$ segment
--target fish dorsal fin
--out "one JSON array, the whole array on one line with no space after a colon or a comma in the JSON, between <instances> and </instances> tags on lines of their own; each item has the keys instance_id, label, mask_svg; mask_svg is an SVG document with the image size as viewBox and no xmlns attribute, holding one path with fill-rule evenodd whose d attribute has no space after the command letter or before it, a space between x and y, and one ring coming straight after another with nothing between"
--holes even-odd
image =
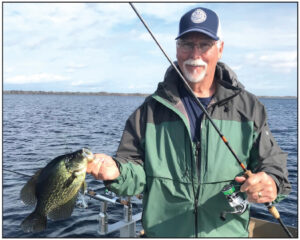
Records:
<instances>
[{"instance_id":1,"label":"fish dorsal fin","mask_svg":"<svg viewBox=\"0 0 300 240\"><path fill-rule=\"evenodd\" d=\"M49 212L48 217L53 220L58 220L65 219L71 216L72 213L76 202L77 196L78 194L75 195L75 196L66 203L54 209Z\"/></svg>"},{"instance_id":2,"label":"fish dorsal fin","mask_svg":"<svg viewBox=\"0 0 300 240\"><path fill-rule=\"evenodd\" d=\"M20 196L21 200L25 203L24 204L33 206L35 205L37 201L36 194L36 186L37 180L42 170L43 169L39 169L28 181L24 186L21 191Z\"/></svg>"}]
</instances>

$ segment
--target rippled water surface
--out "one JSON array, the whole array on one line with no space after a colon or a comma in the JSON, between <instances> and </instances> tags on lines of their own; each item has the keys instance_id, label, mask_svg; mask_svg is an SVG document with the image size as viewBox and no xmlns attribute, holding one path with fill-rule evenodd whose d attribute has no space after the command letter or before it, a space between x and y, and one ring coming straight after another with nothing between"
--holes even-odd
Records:
<instances>
[{"instance_id":1,"label":"rippled water surface","mask_svg":"<svg viewBox=\"0 0 300 240\"><path fill-rule=\"evenodd\" d=\"M117 149L125 122L129 115L144 101L144 97L95 96L43 95L3 95L3 168L17 171L30 175L57 156L86 147L90 148L94 152L102 152L113 155ZM99 237L97 232L98 226L99 202L92 199L88 201L88 209L75 208L70 218L56 222L49 220L46 231L35 234L23 233L19 226L22 221L33 209L24 205L19 198L20 191L28 178L3 170L3 237ZM291 194L277 206L283 220L290 225L297 226L297 100L291 99L261 99L267 109L270 127L274 136L284 151L289 152L288 161L289 177L293 189ZM122 218L123 208L109 204L109 223L115 222ZM265 219L271 220L270 216L263 205L253 205L252 210L252 215ZM100 193L103 191L103 184L88 175L87 182L89 187ZM133 204L135 213L142 209L138 202ZM118 237L117 232L105 237ZM137 231L141 229L141 223L137 224Z\"/></svg>"}]
</instances>

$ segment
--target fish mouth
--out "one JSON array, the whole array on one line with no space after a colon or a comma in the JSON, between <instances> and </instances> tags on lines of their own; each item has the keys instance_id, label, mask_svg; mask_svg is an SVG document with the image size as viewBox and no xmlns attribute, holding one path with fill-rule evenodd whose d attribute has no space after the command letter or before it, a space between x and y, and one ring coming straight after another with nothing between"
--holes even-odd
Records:
<instances>
[{"instance_id":1,"label":"fish mouth","mask_svg":"<svg viewBox=\"0 0 300 240\"><path fill-rule=\"evenodd\" d=\"M80 157L77 162L73 162L73 163L70 167L70 171L77 176L81 175L85 173L87 168L87 162L89 162L93 160L94 159L94 155L90 150L86 148L82 148L81 150Z\"/></svg>"},{"instance_id":2,"label":"fish mouth","mask_svg":"<svg viewBox=\"0 0 300 240\"><path fill-rule=\"evenodd\" d=\"M77 171L74 171L75 176L79 176L85 173L86 172L86 168L88 167L85 166L83 166L77 169L75 170Z\"/></svg>"},{"instance_id":3,"label":"fish mouth","mask_svg":"<svg viewBox=\"0 0 300 240\"><path fill-rule=\"evenodd\" d=\"M92 161L94 159L94 155L89 149L83 148L82 151L82 156L88 160L88 162Z\"/></svg>"}]
</instances>

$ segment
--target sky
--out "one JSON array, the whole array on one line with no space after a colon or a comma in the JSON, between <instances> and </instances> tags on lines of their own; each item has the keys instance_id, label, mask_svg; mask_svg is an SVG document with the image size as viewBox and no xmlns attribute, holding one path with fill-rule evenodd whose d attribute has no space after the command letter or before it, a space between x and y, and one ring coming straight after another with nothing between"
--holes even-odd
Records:
<instances>
[{"instance_id":1,"label":"sky","mask_svg":"<svg viewBox=\"0 0 300 240\"><path fill-rule=\"evenodd\" d=\"M151 93L155 91L159 82L163 81L165 71L170 65L136 15L128 3L106 3L102 2L94 3L18 3L6 2L1 4L3 9L3 28L2 32L3 46L3 90L62 91L133 93ZM224 44L224 49L221 61L230 66L236 73L240 82L245 86L246 90L260 96L297 96L297 3L261 3L257 2L247 3L215 3L211 2L203 3L172 3L135 3L135 6L145 20L155 36L172 60L176 61L176 52L175 39L178 33L178 26L181 16L190 9L198 7L205 7L217 12L221 22Z\"/></svg>"}]
</instances>

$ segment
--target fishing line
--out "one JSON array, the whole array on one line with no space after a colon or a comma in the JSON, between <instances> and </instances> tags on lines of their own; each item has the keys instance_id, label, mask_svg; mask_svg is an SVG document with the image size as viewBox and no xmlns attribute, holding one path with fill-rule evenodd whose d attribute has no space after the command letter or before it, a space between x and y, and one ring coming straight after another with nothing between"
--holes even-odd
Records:
<instances>
[{"instance_id":1,"label":"fishing line","mask_svg":"<svg viewBox=\"0 0 300 240\"><path fill-rule=\"evenodd\" d=\"M6 171L11 172L16 174L28 177L33 177L30 175L24 174L16 171L5 169L2 170Z\"/></svg>"},{"instance_id":2,"label":"fishing line","mask_svg":"<svg viewBox=\"0 0 300 240\"><path fill-rule=\"evenodd\" d=\"M172 61L164 50L156 39L152 32L133 4L132 2L128 2L149 33L169 62L178 74L183 81L186 88L190 93L193 97L203 112L204 114L217 132L220 137L232 154L237 161L244 172L244 177L248 178L252 175L251 171L246 169L245 165L243 164L234 151L226 138L221 132L214 122L205 108L199 100L194 94L191 88L184 77L180 71ZM280 218L280 215L278 211L275 206L272 205L272 203L264 203L267 207L269 211L275 219L277 219L280 224L288 235L289 237L293 237Z\"/></svg>"}]
</instances>

